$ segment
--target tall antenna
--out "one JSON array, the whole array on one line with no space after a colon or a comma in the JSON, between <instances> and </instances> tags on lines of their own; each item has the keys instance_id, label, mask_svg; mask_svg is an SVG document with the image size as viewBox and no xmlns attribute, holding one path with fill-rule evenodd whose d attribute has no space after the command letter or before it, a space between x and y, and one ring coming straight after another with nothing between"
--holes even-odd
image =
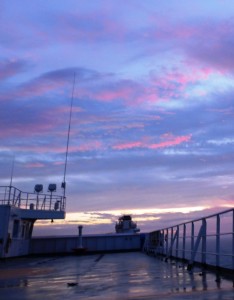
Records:
<instances>
[{"instance_id":1,"label":"tall antenna","mask_svg":"<svg viewBox=\"0 0 234 300\"><path fill-rule=\"evenodd\" d=\"M74 93L76 77L76 73L74 73L73 85L72 92L70 108L69 122L68 129L67 137L66 152L65 160L64 175L62 185L63 190L64 189L63 195L65 198L66 194L66 173L67 167L68 153L69 147L70 133L71 125L72 111L73 107Z\"/></svg>"}]
</instances>

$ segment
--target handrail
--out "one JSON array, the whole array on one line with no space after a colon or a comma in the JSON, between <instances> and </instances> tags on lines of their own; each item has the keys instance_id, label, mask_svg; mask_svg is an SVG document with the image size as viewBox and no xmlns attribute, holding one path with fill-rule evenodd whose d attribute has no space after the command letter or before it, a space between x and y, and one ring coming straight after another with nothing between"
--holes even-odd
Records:
<instances>
[{"instance_id":1,"label":"handrail","mask_svg":"<svg viewBox=\"0 0 234 300\"><path fill-rule=\"evenodd\" d=\"M197 262L207 265L207 264L215 266L234 270L234 208L233 208L207 216L164 228L150 232L145 241L144 250L155 255L165 255L167 258L172 257L178 258L187 261L190 268ZM219 217L224 215L230 218L229 219ZM225 225L223 221L225 219ZM215 259L212 258L214 255Z\"/></svg>"},{"instance_id":2,"label":"handrail","mask_svg":"<svg viewBox=\"0 0 234 300\"><path fill-rule=\"evenodd\" d=\"M228 209L224 211L223 211L210 215L196 219L192 220L193 221L188 221L181 223L170 226L165 228L165 227L157 230L164 230L168 228L168 229L172 227L180 226L186 224L190 224L188 223L202 221L202 219L209 219L218 215L224 214L230 212L234 210L234 208L230 208L232 209Z\"/></svg>"},{"instance_id":3,"label":"handrail","mask_svg":"<svg viewBox=\"0 0 234 300\"><path fill-rule=\"evenodd\" d=\"M65 211L65 207L66 199L64 196L49 194L24 192L15 187L11 186L0 186L0 205L11 205L19 208L26 209L49 210Z\"/></svg>"}]
</instances>

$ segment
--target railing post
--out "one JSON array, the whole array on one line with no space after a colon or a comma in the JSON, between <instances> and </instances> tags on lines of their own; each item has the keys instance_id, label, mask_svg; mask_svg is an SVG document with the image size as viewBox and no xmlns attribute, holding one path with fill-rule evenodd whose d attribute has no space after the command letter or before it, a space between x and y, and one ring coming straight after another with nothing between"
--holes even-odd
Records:
<instances>
[{"instance_id":1,"label":"railing post","mask_svg":"<svg viewBox=\"0 0 234 300\"><path fill-rule=\"evenodd\" d=\"M165 261L169 258L175 257L183 259L184 261L188 261L187 269L191 270L196 262L205 265L208 263L210 264L206 266L214 266L218 269L226 268L227 269L234 270L234 209L233 208L204 217L162 229L159 232L159 240L160 240L158 249L159 253L166 255L167 257ZM222 229L221 218L224 214L228 214L228 227L226 226ZM223 236L227 236L228 240L227 248L223 248L221 244ZM208 220L214 221L215 228L207 225ZM208 260L209 256L207 255L213 255L214 260L210 261ZM222 257L228 257L228 262L222 261ZM212 238L211 244L207 243L210 242L209 238ZM210 247L207 246L212 246L212 250L208 251Z\"/></svg>"},{"instance_id":2,"label":"railing post","mask_svg":"<svg viewBox=\"0 0 234 300\"><path fill-rule=\"evenodd\" d=\"M20 209L21 205L21 192L20 190L18 197L19 201L18 206Z\"/></svg>"},{"instance_id":3,"label":"railing post","mask_svg":"<svg viewBox=\"0 0 234 300\"><path fill-rule=\"evenodd\" d=\"M36 209L38 209L39 203L39 195L37 193L36 205Z\"/></svg>"},{"instance_id":4,"label":"railing post","mask_svg":"<svg viewBox=\"0 0 234 300\"><path fill-rule=\"evenodd\" d=\"M202 219L202 223L195 243L193 248L192 248L190 261L188 267L188 269L191 269L194 262L195 257L197 253L198 248L201 240L202 240L202 262L205 261L205 256L203 256L203 251L205 250L206 246L206 235L205 237L206 231L206 220L204 219ZM193 235L194 234L194 230L192 226L193 231ZM194 237L194 235L192 236Z\"/></svg>"},{"instance_id":5,"label":"railing post","mask_svg":"<svg viewBox=\"0 0 234 300\"><path fill-rule=\"evenodd\" d=\"M171 227L171 242L169 250L170 256L173 256L173 246L176 239L178 239L179 233L179 224L176 228L178 229L176 231L174 235L173 233L173 228L175 227ZM177 252L177 249L176 250Z\"/></svg>"},{"instance_id":6,"label":"railing post","mask_svg":"<svg viewBox=\"0 0 234 300\"><path fill-rule=\"evenodd\" d=\"M14 190L14 191L12 204L15 205L16 205L15 199L16 195L15 197L16 191L15 187Z\"/></svg>"},{"instance_id":7,"label":"railing post","mask_svg":"<svg viewBox=\"0 0 234 300\"><path fill-rule=\"evenodd\" d=\"M27 192L26 203L26 208L27 210L29 206L28 205L29 194Z\"/></svg>"},{"instance_id":8,"label":"railing post","mask_svg":"<svg viewBox=\"0 0 234 300\"><path fill-rule=\"evenodd\" d=\"M178 257L179 242L179 227L177 224L176 228L177 228L176 243L175 256Z\"/></svg>"},{"instance_id":9,"label":"railing post","mask_svg":"<svg viewBox=\"0 0 234 300\"><path fill-rule=\"evenodd\" d=\"M172 256L173 252L173 227L171 227L171 237L170 250L170 256Z\"/></svg>"},{"instance_id":10,"label":"railing post","mask_svg":"<svg viewBox=\"0 0 234 300\"><path fill-rule=\"evenodd\" d=\"M164 231L163 229L160 237L161 246L160 244L161 255L162 254L164 254Z\"/></svg>"},{"instance_id":11,"label":"railing post","mask_svg":"<svg viewBox=\"0 0 234 300\"><path fill-rule=\"evenodd\" d=\"M205 218L203 219L202 220L202 228L203 226L202 235L202 263L205 264L206 264L206 231L207 227L206 220Z\"/></svg>"},{"instance_id":12,"label":"railing post","mask_svg":"<svg viewBox=\"0 0 234 300\"><path fill-rule=\"evenodd\" d=\"M191 222L191 254L193 252L194 248L194 222Z\"/></svg>"},{"instance_id":13,"label":"railing post","mask_svg":"<svg viewBox=\"0 0 234 300\"><path fill-rule=\"evenodd\" d=\"M168 246L169 232L167 227L166 232L166 254L168 257Z\"/></svg>"},{"instance_id":14,"label":"railing post","mask_svg":"<svg viewBox=\"0 0 234 300\"><path fill-rule=\"evenodd\" d=\"M49 210L53 209L52 208L52 193L51 191L50 200L50 206Z\"/></svg>"},{"instance_id":15,"label":"railing post","mask_svg":"<svg viewBox=\"0 0 234 300\"><path fill-rule=\"evenodd\" d=\"M234 210L233 208L232 215L232 268L234 271Z\"/></svg>"},{"instance_id":16,"label":"railing post","mask_svg":"<svg viewBox=\"0 0 234 300\"><path fill-rule=\"evenodd\" d=\"M186 224L183 224L183 244L182 255L182 259L185 259L185 255L186 241Z\"/></svg>"},{"instance_id":17,"label":"railing post","mask_svg":"<svg viewBox=\"0 0 234 300\"><path fill-rule=\"evenodd\" d=\"M11 189L12 187L10 185L9 189L8 202L8 206L10 204L11 196Z\"/></svg>"},{"instance_id":18,"label":"railing post","mask_svg":"<svg viewBox=\"0 0 234 300\"><path fill-rule=\"evenodd\" d=\"M216 267L219 267L220 265L220 216L221 215L217 214L216 219Z\"/></svg>"}]
</instances>

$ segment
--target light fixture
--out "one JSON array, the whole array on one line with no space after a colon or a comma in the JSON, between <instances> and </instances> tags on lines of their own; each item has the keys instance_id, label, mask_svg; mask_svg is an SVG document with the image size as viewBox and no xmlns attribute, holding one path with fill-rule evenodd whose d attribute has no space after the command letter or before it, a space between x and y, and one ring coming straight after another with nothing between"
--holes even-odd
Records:
<instances>
[{"instance_id":1,"label":"light fixture","mask_svg":"<svg viewBox=\"0 0 234 300\"><path fill-rule=\"evenodd\" d=\"M39 193L43 191L43 185L41 184L36 184L34 188L34 192Z\"/></svg>"},{"instance_id":2,"label":"light fixture","mask_svg":"<svg viewBox=\"0 0 234 300\"><path fill-rule=\"evenodd\" d=\"M56 188L56 184L49 184L48 189L48 191L52 192L51 193L55 191L56 191L57 187Z\"/></svg>"}]
</instances>

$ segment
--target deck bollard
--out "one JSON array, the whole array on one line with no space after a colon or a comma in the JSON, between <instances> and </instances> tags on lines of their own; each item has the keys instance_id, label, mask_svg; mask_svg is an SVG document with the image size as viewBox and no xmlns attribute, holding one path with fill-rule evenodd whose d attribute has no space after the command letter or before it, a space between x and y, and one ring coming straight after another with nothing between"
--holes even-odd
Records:
<instances>
[{"instance_id":1,"label":"deck bollard","mask_svg":"<svg viewBox=\"0 0 234 300\"><path fill-rule=\"evenodd\" d=\"M78 226L78 231L79 235L77 236L79 236L78 241L79 241L78 244L78 248L83 248L82 241L82 232L83 226L81 225Z\"/></svg>"}]
</instances>

